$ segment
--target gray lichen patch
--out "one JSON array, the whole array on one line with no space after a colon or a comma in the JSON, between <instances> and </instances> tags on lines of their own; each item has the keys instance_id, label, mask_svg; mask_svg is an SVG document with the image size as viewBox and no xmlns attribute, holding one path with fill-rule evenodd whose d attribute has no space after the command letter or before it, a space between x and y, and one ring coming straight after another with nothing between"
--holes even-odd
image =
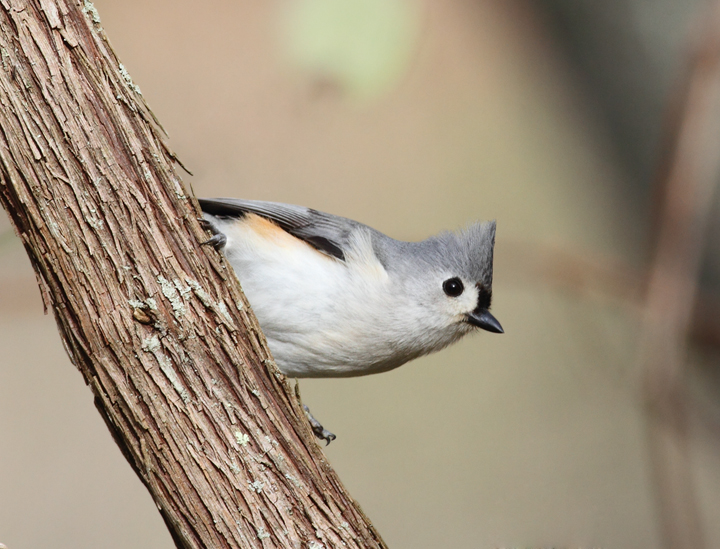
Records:
<instances>
[{"instance_id":1,"label":"gray lichen patch","mask_svg":"<svg viewBox=\"0 0 720 549\"><path fill-rule=\"evenodd\" d=\"M182 400L186 403L190 401L190 395L180 381L171 361L162 351L162 346L159 338L156 334L143 340L141 344L142 350L151 354L156 358L161 370L165 375Z\"/></svg>"},{"instance_id":2,"label":"gray lichen patch","mask_svg":"<svg viewBox=\"0 0 720 549\"><path fill-rule=\"evenodd\" d=\"M88 216L85 218L87 222L93 229L98 230L102 228L104 224L105 223L103 219L102 219L97 216Z\"/></svg>"},{"instance_id":3,"label":"gray lichen patch","mask_svg":"<svg viewBox=\"0 0 720 549\"><path fill-rule=\"evenodd\" d=\"M302 487L302 483L295 476L288 473L284 475L286 479L290 481L295 487L300 488Z\"/></svg>"},{"instance_id":4,"label":"gray lichen patch","mask_svg":"<svg viewBox=\"0 0 720 549\"><path fill-rule=\"evenodd\" d=\"M183 299L187 299L187 297L192 291L190 287L183 285L181 281L176 277L173 281L176 288L180 295Z\"/></svg>"},{"instance_id":5,"label":"gray lichen patch","mask_svg":"<svg viewBox=\"0 0 720 549\"><path fill-rule=\"evenodd\" d=\"M170 360L162 354L155 354L161 369L181 398L186 403L190 401L190 397L186 389L182 385L174 369Z\"/></svg>"},{"instance_id":6,"label":"gray lichen patch","mask_svg":"<svg viewBox=\"0 0 720 549\"><path fill-rule=\"evenodd\" d=\"M229 465L230 469L233 473L237 475L241 473L241 468L233 461L231 461Z\"/></svg>"},{"instance_id":7,"label":"gray lichen patch","mask_svg":"<svg viewBox=\"0 0 720 549\"><path fill-rule=\"evenodd\" d=\"M239 431L237 431L234 433L236 441L240 446L245 446L249 443L250 439L250 437L248 434L244 434Z\"/></svg>"},{"instance_id":8,"label":"gray lichen patch","mask_svg":"<svg viewBox=\"0 0 720 549\"><path fill-rule=\"evenodd\" d=\"M186 200L187 196L184 194L182 186L179 180L175 179L173 182L175 187L175 193L177 197L181 200Z\"/></svg>"},{"instance_id":9,"label":"gray lichen patch","mask_svg":"<svg viewBox=\"0 0 720 549\"><path fill-rule=\"evenodd\" d=\"M93 3L88 1L89 0L84 0L82 11L87 15L94 25L98 26L98 30L102 30L101 26L101 21L98 10L96 8Z\"/></svg>"},{"instance_id":10,"label":"gray lichen patch","mask_svg":"<svg viewBox=\"0 0 720 549\"><path fill-rule=\"evenodd\" d=\"M121 75L127 84L129 88L139 95L142 95L140 88L134 83L132 78L127 70L121 62L119 65L119 70Z\"/></svg>"},{"instance_id":11,"label":"gray lichen patch","mask_svg":"<svg viewBox=\"0 0 720 549\"><path fill-rule=\"evenodd\" d=\"M157 352L161 349L161 345L159 339L157 335L154 335L142 341L141 348L145 351L153 354Z\"/></svg>"},{"instance_id":12,"label":"gray lichen patch","mask_svg":"<svg viewBox=\"0 0 720 549\"><path fill-rule=\"evenodd\" d=\"M189 278L185 278L186 282L192 290L192 291L206 308L216 313L220 317L223 322L229 326L233 326L234 324L228 310L227 306L223 300L216 302L213 300L207 291L203 289L201 285L196 280Z\"/></svg>"},{"instance_id":13,"label":"gray lichen patch","mask_svg":"<svg viewBox=\"0 0 720 549\"><path fill-rule=\"evenodd\" d=\"M219 301L217 304L217 309L221 316L225 316L226 320L231 321L227 307L223 301Z\"/></svg>"},{"instance_id":14,"label":"gray lichen patch","mask_svg":"<svg viewBox=\"0 0 720 549\"><path fill-rule=\"evenodd\" d=\"M186 278L186 282L204 306L208 308L213 308L213 301L210 296L202 287L198 282L190 278Z\"/></svg>"},{"instance_id":15,"label":"gray lichen patch","mask_svg":"<svg viewBox=\"0 0 720 549\"><path fill-rule=\"evenodd\" d=\"M161 276L158 276L157 280L160 285L163 295L167 298L171 305L175 317L178 321L187 313L187 309L183 301L182 295L178 291L175 284L172 283L168 280Z\"/></svg>"}]
</instances>

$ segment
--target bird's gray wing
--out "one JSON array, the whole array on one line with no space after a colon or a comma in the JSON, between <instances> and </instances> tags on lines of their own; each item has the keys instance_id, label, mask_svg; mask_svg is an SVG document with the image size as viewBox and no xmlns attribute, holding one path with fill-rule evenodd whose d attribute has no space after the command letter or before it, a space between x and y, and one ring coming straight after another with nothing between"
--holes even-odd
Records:
<instances>
[{"instance_id":1,"label":"bird's gray wing","mask_svg":"<svg viewBox=\"0 0 720 549\"><path fill-rule=\"evenodd\" d=\"M228 198L218 198L206 199L200 198L199 202L202 209L205 213L220 217L241 217L248 213L254 213L276 223L281 228L290 234L306 242L318 250L337 259L344 260L349 243L352 230L363 225L352 220L300 206L279 203Z\"/></svg>"}]
</instances>

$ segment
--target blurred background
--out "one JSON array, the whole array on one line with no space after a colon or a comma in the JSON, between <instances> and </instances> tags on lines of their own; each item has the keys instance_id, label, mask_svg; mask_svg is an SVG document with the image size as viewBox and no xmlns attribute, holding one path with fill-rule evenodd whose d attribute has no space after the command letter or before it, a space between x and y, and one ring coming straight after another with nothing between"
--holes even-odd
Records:
<instances>
[{"instance_id":1,"label":"blurred background","mask_svg":"<svg viewBox=\"0 0 720 549\"><path fill-rule=\"evenodd\" d=\"M714 197L700 227L700 288L686 299L691 315L689 347L680 329L681 404L673 409L681 419L670 433L678 491L664 489L663 446L653 443L653 399L646 388L649 321L643 314L644 289L662 231L667 165L672 163L673 115L689 80L693 48L702 40L709 4L696 0L485 0L205 0L96 0L102 24L118 54L170 136L171 146L194 175L183 177L199 196L234 196L302 204L364 222L398 239L414 240L479 219L498 220L493 310L506 335L477 334L442 352L380 375L354 379L301 381L302 398L338 439L324 452L391 548L598 547L671 547L673 497L691 515L683 519L708 547L720 547L720 377L713 292L720 281L720 227ZM44 316L32 268L4 213L0 215L0 541L12 549L106 547L170 548L174 545L151 499L122 456L93 405L91 393L66 356L51 316ZM671 304L659 316L674 314Z\"/></svg>"}]
</instances>

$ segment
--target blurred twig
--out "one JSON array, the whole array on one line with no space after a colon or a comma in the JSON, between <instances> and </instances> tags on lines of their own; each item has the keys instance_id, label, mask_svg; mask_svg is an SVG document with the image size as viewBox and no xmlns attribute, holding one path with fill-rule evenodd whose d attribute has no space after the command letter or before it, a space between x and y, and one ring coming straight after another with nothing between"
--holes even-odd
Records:
<instances>
[{"instance_id":1,"label":"blurred twig","mask_svg":"<svg viewBox=\"0 0 720 549\"><path fill-rule=\"evenodd\" d=\"M713 2L711 16L705 18L691 57L686 82L678 109L673 110L678 122L668 126L676 132L668 142L673 144L659 181L664 194L659 218L656 251L648 282L641 338L641 363L648 414L647 433L664 543L667 548L700 548L704 546L701 521L694 495L687 438L687 418L688 402L684 376L687 337L691 328L694 306L698 293L698 277L712 198L720 167L720 24L720 2Z\"/></svg>"},{"instance_id":2,"label":"blurred twig","mask_svg":"<svg viewBox=\"0 0 720 549\"><path fill-rule=\"evenodd\" d=\"M498 279L505 283L527 286L528 284L552 288L582 298L598 298L611 301L624 308L632 315L643 315L650 273L647 269L635 268L619 257L576 251L535 241L502 240L502 253L496 258L496 269L505 271ZM689 338L695 342L720 349L720 295L698 289L689 327Z\"/></svg>"},{"instance_id":3,"label":"blurred twig","mask_svg":"<svg viewBox=\"0 0 720 549\"><path fill-rule=\"evenodd\" d=\"M664 154L659 165L657 218L654 261L647 272L634 270L621 262L541 246L515 243L507 248L509 262L525 267L514 271L537 282L584 295L593 293L616 298L631 306L637 306L642 315L640 354L644 398L647 408L647 436L664 546L673 549L702 549L704 542L702 523L694 494L688 445L687 415L690 404L685 382L686 344L690 335L703 342L720 343L720 300L699 294L698 281L707 224L715 188L720 172L720 1L715 0L708 16L703 18L691 55L686 78L668 112Z\"/></svg>"},{"instance_id":4,"label":"blurred twig","mask_svg":"<svg viewBox=\"0 0 720 549\"><path fill-rule=\"evenodd\" d=\"M581 297L600 296L613 299L633 309L638 309L642 306L647 277L647 272L632 267L620 257L610 257L592 253L575 251L555 245L535 241L503 240L501 244L502 252L496 259L496 271L504 270L503 276L497 277L505 283L513 283L525 285L529 283L558 289Z\"/></svg>"}]
</instances>

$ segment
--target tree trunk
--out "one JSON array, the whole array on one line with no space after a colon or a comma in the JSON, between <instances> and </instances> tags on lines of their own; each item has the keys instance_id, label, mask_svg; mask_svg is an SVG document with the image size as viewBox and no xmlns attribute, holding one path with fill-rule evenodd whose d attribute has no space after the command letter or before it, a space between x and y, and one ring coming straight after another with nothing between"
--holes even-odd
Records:
<instances>
[{"instance_id":1,"label":"tree trunk","mask_svg":"<svg viewBox=\"0 0 720 549\"><path fill-rule=\"evenodd\" d=\"M79 0L0 0L0 201L8 211L34 266L46 308L53 309L67 351L95 395L96 404L122 451L152 495L178 547L233 547L354 548L384 547L382 540L342 485L315 442L292 389L271 358L263 336L230 267L214 250L198 245L208 237L197 224L198 209L174 169L175 158L156 119L110 47L93 4Z\"/></svg>"}]
</instances>

